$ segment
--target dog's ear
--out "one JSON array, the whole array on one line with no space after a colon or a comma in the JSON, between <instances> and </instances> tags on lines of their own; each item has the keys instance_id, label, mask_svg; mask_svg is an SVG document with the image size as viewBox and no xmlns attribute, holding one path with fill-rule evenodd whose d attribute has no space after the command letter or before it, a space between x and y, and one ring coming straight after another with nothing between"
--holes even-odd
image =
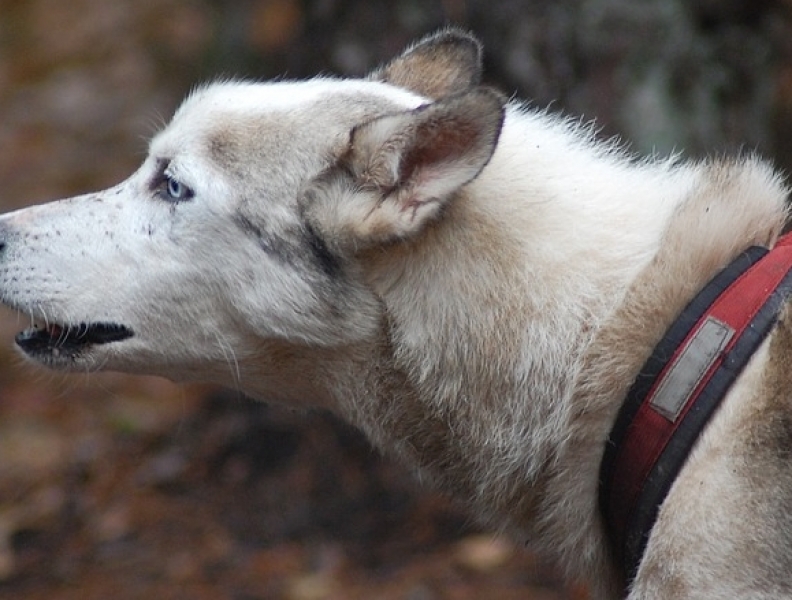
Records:
<instances>
[{"instance_id":1,"label":"dog's ear","mask_svg":"<svg viewBox=\"0 0 792 600\"><path fill-rule=\"evenodd\" d=\"M421 40L409 48L401 55L371 74L369 79L386 82L407 89L427 98L436 100L454 94L462 92L479 84L482 70L482 54L481 45L475 37L459 29L448 28Z\"/></svg>"},{"instance_id":2,"label":"dog's ear","mask_svg":"<svg viewBox=\"0 0 792 600\"><path fill-rule=\"evenodd\" d=\"M476 88L465 93L409 111L385 116L359 126L352 131L349 148L339 164L315 180L307 190L302 207L312 229L321 234L327 246L342 253L408 238L420 232L428 222L434 219L463 186L475 178L490 160L498 140L504 115L504 97L489 88Z\"/></svg>"}]
</instances>

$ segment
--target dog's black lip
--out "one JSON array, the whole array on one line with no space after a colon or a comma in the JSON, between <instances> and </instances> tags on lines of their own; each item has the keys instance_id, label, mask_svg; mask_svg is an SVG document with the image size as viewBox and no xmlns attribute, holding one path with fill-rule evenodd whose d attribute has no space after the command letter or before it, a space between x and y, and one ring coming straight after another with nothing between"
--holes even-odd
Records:
<instances>
[{"instance_id":1,"label":"dog's black lip","mask_svg":"<svg viewBox=\"0 0 792 600\"><path fill-rule=\"evenodd\" d=\"M44 328L31 327L17 334L15 338L16 344L26 353L30 355L52 354L58 352L74 355L91 345L100 345L120 341L131 337L135 334L131 329L121 324L97 322L99 323L83 323L76 325L51 325Z\"/></svg>"}]
</instances>

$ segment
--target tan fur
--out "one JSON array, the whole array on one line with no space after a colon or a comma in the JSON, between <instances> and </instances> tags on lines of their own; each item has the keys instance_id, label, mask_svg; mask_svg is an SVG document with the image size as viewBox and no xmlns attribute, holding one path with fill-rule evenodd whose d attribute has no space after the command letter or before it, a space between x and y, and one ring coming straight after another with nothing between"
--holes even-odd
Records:
<instances>
[{"instance_id":1,"label":"tan fur","mask_svg":"<svg viewBox=\"0 0 792 600\"><path fill-rule=\"evenodd\" d=\"M437 99L466 90L478 83L481 75L481 45L474 37L460 32L441 33L435 36L432 44L419 43L409 48L401 55L371 74L370 78L415 91L420 95L428 98Z\"/></svg>"}]
</instances>

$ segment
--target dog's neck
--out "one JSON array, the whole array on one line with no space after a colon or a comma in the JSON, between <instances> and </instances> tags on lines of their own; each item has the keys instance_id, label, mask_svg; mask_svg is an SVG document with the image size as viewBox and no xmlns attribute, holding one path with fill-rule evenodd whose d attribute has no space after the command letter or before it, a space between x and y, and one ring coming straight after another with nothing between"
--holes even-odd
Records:
<instances>
[{"instance_id":1,"label":"dog's neck","mask_svg":"<svg viewBox=\"0 0 792 600\"><path fill-rule=\"evenodd\" d=\"M337 406L379 446L400 456L406 463L427 473L427 479L474 506L479 516L493 516L532 537L534 500L540 494L546 467L556 460L568 421L571 396L583 356L598 321L612 309L619 294L602 287L618 276L601 272L573 272L564 277L557 273L557 287L548 295L544 277L552 264L526 265L524 241L513 235L503 216L467 196L450 206L444 219L431 226L419 239L360 257L368 282L380 301L384 312L380 338L353 350L360 359L349 362L346 381L337 387L347 396L336 398Z\"/></svg>"}]
</instances>

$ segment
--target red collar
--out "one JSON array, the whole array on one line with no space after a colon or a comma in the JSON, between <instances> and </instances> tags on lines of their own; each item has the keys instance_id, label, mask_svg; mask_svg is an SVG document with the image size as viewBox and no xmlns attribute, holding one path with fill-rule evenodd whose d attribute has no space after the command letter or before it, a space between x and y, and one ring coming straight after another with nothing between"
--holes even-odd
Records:
<instances>
[{"instance_id":1,"label":"red collar","mask_svg":"<svg viewBox=\"0 0 792 600\"><path fill-rule=\"evenodd\" d=\"M606 444L600 472L600 507L615 553L629 582L634 578L659 508L697 438L732 384L771 329L783 303L792 291L792 234L786 234L771 251L757 247L750 248L716 276L694 299L668 331L636 378L620 411Z\"/></svg>"}]
</instances>

